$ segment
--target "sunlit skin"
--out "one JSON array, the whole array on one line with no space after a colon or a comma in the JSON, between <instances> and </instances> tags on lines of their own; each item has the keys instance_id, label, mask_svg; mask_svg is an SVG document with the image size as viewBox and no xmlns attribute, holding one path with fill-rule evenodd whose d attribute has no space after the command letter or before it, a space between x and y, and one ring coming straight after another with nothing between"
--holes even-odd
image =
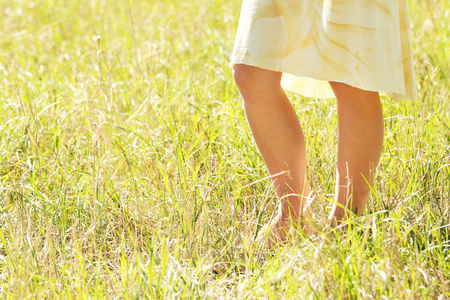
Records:
<instances>
[{"instance_id":1,"label":"sunlit skin","mask_svg":"<svg viewBox=\"0 0 450 300\"><path fill-rule=\"evenodd\" d=\"M271 225L273 241L284 241L289 229L301 223L307 234L313 230L309 224L313 217L310 205L311 190L308 182L305 139L296 112L281 86L282 73L236 63L233 67L234 78L243 98L246 115L256 144L266 164L279 200L279 210ZM358 89L342 83L330 82L337 99L339 141L338 146L336 188L335 199L328 220L329 224L334 226L347 218L350 212L361 215L367 202L375 171L381 155L384 132L382 107L378 93Z\"/></svg>"}]
</instances>

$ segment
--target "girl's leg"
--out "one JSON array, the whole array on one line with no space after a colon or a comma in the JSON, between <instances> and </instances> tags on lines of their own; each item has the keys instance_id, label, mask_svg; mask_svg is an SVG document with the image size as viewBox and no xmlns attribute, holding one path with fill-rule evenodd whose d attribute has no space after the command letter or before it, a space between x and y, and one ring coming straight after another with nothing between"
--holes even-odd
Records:
<instances>
[{"instance_id":1,"label":"girl's leg","mask_svg":"<svg viewBox=\"0 0 450 300\"><path fill-rule=\"evenodd\" d=\"M271 226L277 240L281 241L285 239L287 230L292 226L298 224L302 216L310 218L310 208L305 206L310 191L308 185L306 170L306 154L304 136L297 116L292 105L280 85L281 73L241 64L233 65L233 74L238 87L243 97L246 115L258 148L262 155L272 179L277 195L280 200L280 207L277 217Z\"/></svg>"},{"instance_id":2,"label":"girl's leg","mask_svg":"<svg viewBox=\"0 0 450 300\"><path fill-rule=\"evenodd\" d=\"M384 133L383 113L378 92L365 91L342 83L334 82L329 82L337 98L338 124L338 147L337 170L335 201L360 216L366 205L370 190L370 186L374 183L375 173L381 155ZM346 211L338 205L334 204L330 214L328 220L332 225L337 225L336 223L346 218Z\"/></svg>"}]
</instances>

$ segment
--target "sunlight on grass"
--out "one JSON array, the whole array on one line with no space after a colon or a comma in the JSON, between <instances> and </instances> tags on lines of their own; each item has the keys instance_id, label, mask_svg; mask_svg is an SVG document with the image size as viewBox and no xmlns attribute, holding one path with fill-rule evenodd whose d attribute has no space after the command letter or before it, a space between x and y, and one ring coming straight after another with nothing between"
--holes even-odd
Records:
<instances>
[{"instance_id":1,"label":"sunlight on grass","mask_svg":"<svg viewBox=\"0 0 450 300\"><path fill-rule=\"evenodd\" d=\"M311 238L293 239L291 244L268 252L251 244L259 223L269 220L276 205L275 196L268 182L265 167L250 135L238 91L233 82L229 62L241 1L84 1L14 1L0 0L0 156L0 297L5 298L306 298L407 298L450 298L450 106L449 102L450 6L446 0L410 1L416 72L421 102L383 100L386 129L384 150L372 199L363 218L351 220L350 230L327 230ZM337 121L334 100L318 100L291 95L307 138L310 178L316 197L313 205L319 224L323 224L332 201Z\"/></svg>"}]
</instances>

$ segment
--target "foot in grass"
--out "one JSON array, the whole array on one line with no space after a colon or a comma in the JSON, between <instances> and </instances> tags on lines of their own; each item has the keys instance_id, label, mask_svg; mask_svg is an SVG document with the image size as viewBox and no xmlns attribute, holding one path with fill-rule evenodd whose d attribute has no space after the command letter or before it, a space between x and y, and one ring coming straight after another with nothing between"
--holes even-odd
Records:
<instances>
[{"instance_id":1,"label":"foot in grass","mask_svg":"<svg viewBox=\"0 0 450 300\"><path fill-rule=\"evenodd\" d=\"M280 245L286 242L291 234L297 235L301 232L309 236L313 234L315 231L313 224L314 222L314 216L310 207L308 207L304 212L302 217L295 218L283 216L281 213L270 223L263 226L258 235L257 243L265 248L271 248L275 245Z\"/></svg>"}]
</instances>

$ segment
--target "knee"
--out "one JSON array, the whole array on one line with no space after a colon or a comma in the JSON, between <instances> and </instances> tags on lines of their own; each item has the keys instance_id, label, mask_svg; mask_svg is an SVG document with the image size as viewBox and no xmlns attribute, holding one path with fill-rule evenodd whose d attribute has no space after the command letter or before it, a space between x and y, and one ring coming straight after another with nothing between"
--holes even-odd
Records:
<instances>
[{"instance_id":1,"label":"knee","mask_svg":"<svg viewBox=\"0 0 450 300\"><path fill-rule=\"evenodd\" d=\"M232 68L233 72L233 76L236 83L236 84L241 92L243 92L250 89L256 84L255 79L257 75L253 67L247 65L241 64L235 64Z\"/></svg>"},{"instance_id":2,"label":"knee","mask_svg":"<svg viewBox=\"0 0 450 300\"><path fill-rule=\"evenodd\" d=\"M233 67L233 75L236 83L239 89L245 100L248 96L255 95L256 92L259 96L263 93L269 93L277 90L282 87L280 85L282 73L274 71L263 69L256 67L243 64L234 64Z\"/></svg>"},{"instance_id":3,"label":"knee","mask_svg":"<svg viewBox=\"0 0 450 300\"><path fill-rule=\"evenodd\" d=\"M376 103L380 101L378 92L371 91L360 89L344 83L338 82L334 82L330 81L329 83L336 97L338 102L349 103L353 106L355 101L364 102L364 105L367 105L367 102L373 101Z\"/></svg>"}]
</instances>

